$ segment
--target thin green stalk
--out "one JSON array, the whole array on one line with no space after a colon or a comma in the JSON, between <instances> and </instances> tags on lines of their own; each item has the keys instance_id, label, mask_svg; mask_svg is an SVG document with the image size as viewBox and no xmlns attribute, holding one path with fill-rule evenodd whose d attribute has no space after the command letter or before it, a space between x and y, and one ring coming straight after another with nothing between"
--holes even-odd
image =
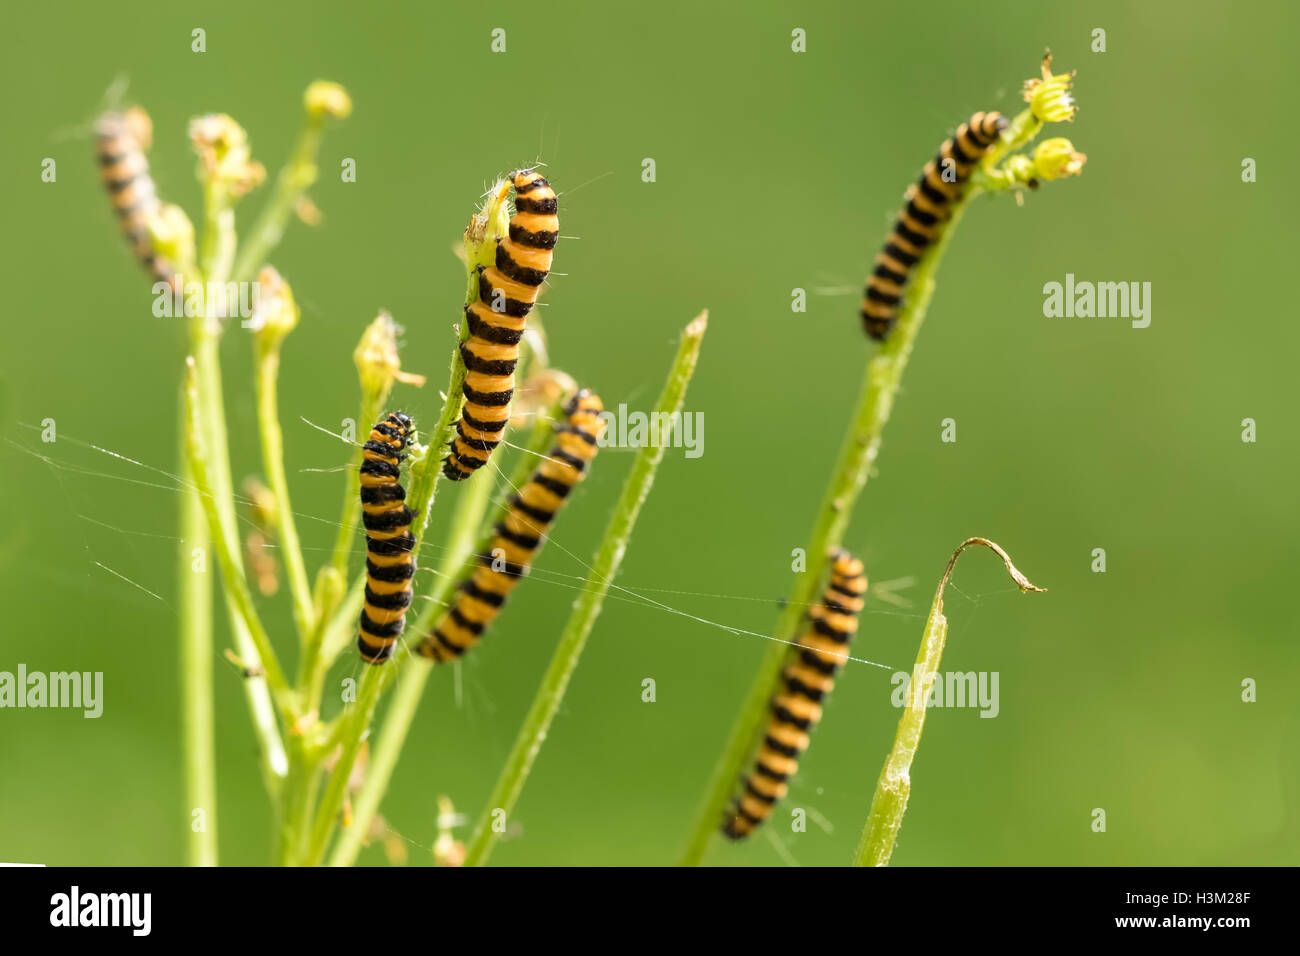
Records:
<instances>
[{"instance_id":1,"label":"thin green stalk","mask_svg":"<svg viewBox=\"0 0 1300 956\"><path fill-rule=\"evenodd\" d=\"M223 551L231 556L231 573L246 585L238 547L222 397L217 334L201 316L191 324L191 346L195 360L195 377L198 389L197 412L188 412L185 418L188 439L197 441L206 449L213 466L205 478L209 484L206 495L199 490L200 503L209 518L209 544L216 544L219 556ZM259 742L260 761L268 792L274 795L287 770L287 761L265 676L252 676L243 680L243 688L255 734ZM222 590L232 628L236 653L246 668L255 675L263 671L262 656L238 602L223 574ZM192 450L187 450L187 461L192 459ZM251 608L251 595L245 607Z\"/></svg>"},{"instance_id":2,"label":"thin green stalk","mask_svg":"<svg viewBox=\"0 0 1300 956\"><path fill-rule=\"evenodd\" d=\"M343 749L329 778L312 826L305 856L302 861L308 865L319 865L323 858L338 817L346 790L346 786L379 697L392 672L390 667L367 666L359 685L357 699L343 715L345 731L342 736Z\"/></svg>"},{"instance_id":3,"label":"thin green stalk","mask_svg":"<svg viewBox=\"0 0 1300 956\"><path fill-rule=\"evenodd\" d=\"M200 242L199 255L199 266L202 273L211 283L224 283L229 275L237 240L234 226L235 214L231 205L232 199L227 189L218 183L210 182L205 186L204 200L205 208L205 225Z\"/></svg>"},{"instance_id":4,"label":"thin green stalk","mask_svg":"<svg viewBox=\"0 0 1300 956\"><path fill-rule=\"evenodd\" d=\"M910 768L920 742L930 692L938 673L947 634L947 620L943 612L943 594L958 557L968 546L981 545L991 549L1001 557L1008 572L1022 592L1046 590L1032 584L1017 570L1004 550L989 540L977 537L964 541L952 555L934 596L913 670L905 707L899 723L893 747L884 764L854 861L855 866L886 866L890 860L910 795Z\"/></svg>"},{"instance_id":5,"label":"thin green stalk","mask_svg":"<svg viewBox=\"0 0 1300 956\"><path fill-rule=\"evenodd\" d=\"M349 866L355 862L390 780L408 732L414 720L418 706L433 665L422 657L404 662L397 685L386 711L382 728L373 747L364 782L354 804L352 825L344 830L328 861L328 866Z\"/></svg>"},{"instance_id":6,"label":"thin green stalk","mask_svg":"<svg viewBox=\"0 0 1300 956\"><path fill-rule=\"evenodd\" d=\"M254 671L252 676L246 676L242 681L253 730L259 742L259 764L268 794L273 798L277 797L288 771L288 759L279 728L275 706L272 701L270 689L264 676ZM229 591L223 589L223 596L234 637L237 656L245 663L258 659L256 645Z\"/></svg>"},{"instance_id":7,"label":"thin green stalk","mask_svg":"<svg viewBox=\"0 0 1300 956\"><path fill-rule=\"evenodd\" d=\"M317 762L308 758L304 750L302 737L290 737L289 769L284 785L282 798L279 802L275 837L276 841L274 864L281 866L296 865L305 857L307 835L304 831L303 822L310 819L312 783L319 773Z\"/></svg>"},{"instance_id":8,"label":"thin green stalk","mask_svg":"<svg viewBox=\"0 0 1300 956\"><path fill-rule=\"evenodd\" d=\"M657 446L640 448L586 580L499 779L469 842L465 866L484 865L500 833L493 826L495 810L511 813L565 693L588 636L602 608L604 596L618 570L641 507L650 490L667 441L661 440ZM653 411L657 421L666 414L676 420L696 365L707 322L707 311L687 325L666 383Z\"/></svg>"},{"instance_id":9,"label":"thin green stalk","mask_svg":"<svg viewBox=\"0 0 1300 956\"><path fill-rule=\"evenodd\" d=\"M307 641L315 627L312 596L292 508L284 462L283 438L278 416L277 385L281 351L277 343L274 347L258 347L256 359L256 394L263 466L279 512L277 523L283 557L292 595L295 621L301 640Z\"/></svg>"},{"instance_id":10,"label":"thin green stalk","mask_svg":"<svg viewBox=\"0 0 1300 956\"><path fill-rule=\"evenodd\" d=\"M397 327L391 315L382 311L366 328L354 352L361 394L360 416L356 425L367 435L372 425L383 415L395 381L423 385L424 377L402 372L397 345ZM363 450L361 442L355 442L345 475L344 496L335 544L329 566L339 578L346 578L348 560L356 542L355 534L361 511L359 496L360 475Z\"/></svg>"},{"instance_id":11,"label":"thin green stalk","mask_svg":"<svg viewBox=\"0 0 1300 956\"><path fill-rule=\"evenodd\" d=\"M840 545L857 501L878 456L881 439L917 336L933 294L937 269L968 204L983 191L974 183L952 207L947 226L920 259L888 339L867 364L858 399L812 529L808 545L806 571L797 576L773 634L774 640L765 652L707 788L681 860L681 865L699 865L719 827L734 787L757 742L774 687L807 608L816 600L816 588L831 549ZM998 144L983 158L980 169L986 169L1037 135L1043 124L1027 109L1014 118Z\"/></svg>"},{"instance_id":12,"label":"thin green stalk","mask_svg":"<svg viewBox=\"0 0 1300 956\"><path fill-rule=\"evenodd\" d=\"M241 651L241 658L249 669L263 672L272 695L290 715L295 711L289 687L266 632L257 614L243 569L232 515L227 519L214 487L213 474L220 468L211 464L215 459L207 445L203 427L200 380L207 386L214 382L211 366L216 350L216 338L205 337L200 344L201 358L187 358L188 370L186 389L189 454L190 468L204 508L222 572L224 588L242 622L248 629L255 653L250 661ZM207 365L209 373L200 377L199 364Z\"/></svg>"},{"instance_id":13,"label":"thin green stalk","mask_svg":"<svg viewBox=\"0 0 1300 956\"><path fill-rule=\"evenodd\" d=\"M208 484L208 495L200 494L218 552L227 556L222 578L223 594L232 624L237 655L254 676L244 679L243 686L253 725L260 747L261 764L268 792L274 796L287 770L287 760L272 704L264 653L271 648L267 639L263 650L255 636L260 629L248 590L239 545L222 389L219 344L222 325L216 310L219 303L205 302L204 314L192 318L189 327L190 350L195 364L186 384L186 399L197 403L185 418L191 461L196 448L202 448L211 466L204 469ZM233 197L220 177L204 179L205 220L201 246L203 278L217 286L227 282L236 241ZM242 600L234 591L240 582L247 600ZM279 669L272 657L272 670Z\"/></svg>"},{"instance_id":14,"label":"thin green stalk","mask_svg":"<svg viewBox=\"0 0 1300 956\"><path fill-rule=\"evenodd\" d=\"M179 569L181 580L182 627L180 652L182 693L182 749L184 753L187 813L190 831L187 843L187 864L193 866L215 866L217 862L216 766L214 732L213 671L212 582L206 571L194 570L194 551L205 555L209 549L207 522L198 493L188 480L182 503ZM194 810L202 810L203 828L195 830ZM188 463L182 462L182 473L188 475Z\"/></svg>"},{"instance_id":15,"label":"thin green stalk","mask_svg":"<svg viewBox=\"0 0 1300 956\"><path fill-rule=\"evenodd\" d=\"M360 478L359 469L362 458L362 450L359 444L353 451L346 469L344 495L336 540L330 563L340 574L346 575L348 559L355 544L355 534L361 511L359 499ZM357 425L358 429L367 429L379 419L388 396L387 391L377 392L363 388L362 400Z\"/></svg>"},{"instance_id":16,"label":"thin green stalk","mask_svg":"<svg viewBox=\"0 0 1300 956\"><path fill-rule=\"evenodd\" d=\"M309 687L309 700L313 709L318 707L322 697L323 681L329 669L340 654L352 645L356 637L358 618L364 599L364 589L366 578L364 574L358 574L341 600L333 617L321 634L320 652L316 658Z\"/></svg>"},{"instance_id":17,"label":"thin green stalk","mask_svg":"<svg viewBox=\"0 0 1300 956\"><path fill-rule=\"evenodd\" d=\"M300 134L289 162L278 175L273 196L268 201L242 245L232 273L236 282L251 281L278 245L301 197L317 178L316 160L324 130L325 116L309 114Z\"/></svg>"}]
</instances>

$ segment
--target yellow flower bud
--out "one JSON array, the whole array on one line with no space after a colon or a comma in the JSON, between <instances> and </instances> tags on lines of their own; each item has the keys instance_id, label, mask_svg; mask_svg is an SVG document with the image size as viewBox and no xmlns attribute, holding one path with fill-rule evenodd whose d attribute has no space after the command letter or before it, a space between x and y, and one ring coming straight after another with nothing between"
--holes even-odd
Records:
<instances>
[{"instance_id":1,"label":"yellow flower bud","mask_svg":"<svg viewBox=\"0 0 1300 956\"><path fill-rule=\"evenodd\" d=\"M1078 109L1070 92L1075 73L1053 75L1050 69L1051 57L1050 50L1044 57L1041 67L1042 78L1029 80L1025 82L1023 94L1034 116L1042 122L1051 122L1072 121Z\"/></svg>"},{"instance_id":2,"label":"yellow flower bud","mask_svg":"<svg viewBox=\"0 0 1300 956\"><path fill-rule=\"evenodd\" d=\"M1033 163L1037 176L1044 180L1052 180L1073 175L1080 175L1087 156L1076 151L1069 139L1058 137L1048 139L1038 144L1034 152Z\"/></svg>"},{"instance_id":3,"label":"yellow flower bud","mask_svg":"<svg viewBox=\"0 0 1300 956\"><path fill-rule=\"evenodd\" d=\"M151 216L148 225L157 253L183 270L191 267L195 256L195 237L194 228L188 217L182 208L170 203L162 203L155 215Z\"/></svg>"},{"instance_id":4,"label":"yellow flower bud","mask_svg":"<svg viewBox=\"0 0 1300 956\"><path fill-rule=\"evenodd\" d=\"M398 327L389 313L381 312L366 329L354 353L354 358L358 371L362 389L365 394L386 397L395 380L421 387L425 381L423 376L402 372L397 345Z\"/></svg>"},{"instance_id":5,"label":"yellow flower bud","mask_svg":"<svg viewBox=\"0 0 1300 956\"><path fill-rule=\"evenodd\" d=\"M234 119L225 114L209 114L192 119L188 129L191 142L200 160L200 173L205 180L222 183L235 196L242 195L264 181L267 174L262 164L252 160L246 132Z\"/></svg>"},{"instance_id":6,"label":"yellow flower bud","mask_svg":"<svg viewBox=\"0 0 1300 956\"><path fill-rule=\"evenodd\" d=\"M479 212L472 216L464 234L464 259L470 274L471 289L477 288L475 273L478 266L491 267L495 261L496 240L506 235L508 231L509 213L507 202L511 183L507 177L497 181L489 191Z\"/></svg>"},{"instance_id":7,"label":"yellow flower bud","mask_svg":"<svg viewBox=\"0 0 1300 956\"><path fill-rule=\"evenodd\" d=\"M277 348L283 340L297 325L300 314L289 284L270 266L263 268L258 276L257 295L257 305L247 324L254 330L259 348L266 350Z\"/></svg>"},{"instance_id":8,"label":"yellow flower bud","mask_svg":"<svg viewBox=\"0 0 1300 956\"><path fill-rule=\"evenodd\" d=\"M1038 174L1033 161L1021 154L1017 154L1008 158L1003 165L1003 169L1013 182L1030 184Z\"/></svg>"},{"instance_id":9,"label":"yellow flower bud","mask_svg":"<svg viewBox=\"0 0 1300 956\"><path fill-rule=\"evenodd\" d=\"M317 118L328 116L339 118L345 118L350 115L352 105L350 97L346 90L339 84L327 81L315 81L308 86L304 96L304 105L310 117Z\"/></svg>"}]
</instances>

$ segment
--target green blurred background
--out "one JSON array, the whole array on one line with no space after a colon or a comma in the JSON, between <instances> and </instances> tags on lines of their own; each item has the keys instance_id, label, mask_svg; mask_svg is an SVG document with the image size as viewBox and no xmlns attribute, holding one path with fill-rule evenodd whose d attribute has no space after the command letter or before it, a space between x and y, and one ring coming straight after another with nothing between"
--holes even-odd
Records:
<instances>
[{"instance_id":1,"label":"green blurred background","mask_svg":"<svg viewBox=\"0 0 1300 956\"><path fill-rule=\"evenodd\" d=\"M183 10L174 5L33 4L10 9L3 42L6 313L0 388L1 670L103 670L106 702L99 721L71 711L0 710L0 860L71 864L180 863L189 819L180 784L175 483L73 443L76 438L173 472L183 328L149 314L147 282L120 241L97 179L86 126L118 73L155 119L154 173L163 197L200 213L184 123L203 110L232 113L273 175L297 134L303 86L319 77L346 84L356 111L326 137L314 198L326 217L315 231L295 223L273 261L296 288L305 316L287 346L280 399L296 511L313 571L332 542L342 477L345 450L299 417L333 427L356 410L352 347L380 307L404 324L404 366L431 376L423 391L399 386L395 404L432 419L464 276L450 249L493 176L541 157L562 196L563 234L545 313L555 360L614 404L649 407L684 323L705 306L712 320L687 407L706 416L704 457L668 453L617 583L692 615L765 633L790 585L790 550L804 544L870 346L856 316L860 282L906 186L949 129L976 109L1019 110L1018 88L1050 44L1060 69L1078 69L1079 120L1066 132L1089 159L1084 175L1015 202L982 198L962 223L846 544L863 555L874 581L914 576L907 609L871 602L856 653L909 669L930 595L953 546L972 533L998 540L1048 595L1019 597L989 554L969 553L955 574L945 669L1000 672L1001 715L933 710L913 773L914 794L894 860L898 864L1295 864L1299 856L1294 562L1296 534L1295 300L1279 280L1294 271L1294 7L1163 3L749 4L726 13L698 4L616 7L256 3ZM609 600L514 816L522 830L493 854L498 864L660 864L673 862L765 643L630 601ZM434 675L382 811L418 863L428 862L438 793L478 815L575 596L571 588L596 542L631 456L604 454L528 584L463 671L459 700L450 671ZM784 822L745 845L716 847L711 862L738 865L847 863L897 722L887 670L848 668L784 807L811 807L833 828L792 835ZM269 821L237 673L216 661L222 862L268 861ZM1152 282L1153 323L1042 317L1042 284L1078 279ZM223 343L236 480L258 470L248 343L236 328ZM262 608L290 662L294 655L284 594ZM55 417L61 441L45 446L29 426ZM508 53L489 53L491 28L507 29ZM357 159L357 183L339 182L341 158ZM808 312L791 314L793 288L810 290ZM1241 183L1242 158L1258 160L1258 183ZM945 417L958 420L957 444L939 442ZM40 182L42 158L57 159L57 183ZM1240 702L1245 677L1259 681L1258 703ZM192 28L207 30L207 53L190 52ZM807 53L790 52L792 28L807 30ZM1258 443L1240 441L1244 417L1258 421ZM1091 832L1092 808L1108 811L1107 833ZM658 182L641 182L642 158L656 159ZM657 680L657 703L640 702L644 677ZM1096 547L1107 549L1107 573L1089 572ZM1095 27L1107 30L1107 53L1089 51ZM265 188L240 206L247 225Z\"/></svg>"}]
</instances>

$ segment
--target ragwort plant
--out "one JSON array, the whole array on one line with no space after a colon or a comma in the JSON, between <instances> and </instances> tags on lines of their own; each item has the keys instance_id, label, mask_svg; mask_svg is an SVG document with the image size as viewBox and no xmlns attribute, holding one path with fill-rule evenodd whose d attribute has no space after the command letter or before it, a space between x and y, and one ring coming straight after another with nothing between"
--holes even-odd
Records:
<instances>
[{"instance_id":1,"label":"ragwort plant","mask_svg":"<svg viewBox=\"0 0 1300 956\"><path fill-rule=\"evenodd\" d=\"M366 576L349 567L361 514L361 446L356 443L346 473L335 547L312 579L304 559L291 502L276 400L282 346L300 319L293 289L267 262L295 214L310 223L316 212L306 193L317 178L316 160L327 125L350 115L351 99L339 84L316 81L305 92L305 122L292 156L277 178L267 204L242 243L236 232L235 203L266 179L241 125L225 114L197 117L189 126L203 192L202 226L198 236L183 210L158 200L144 157L151 127L141 109L105 116L98 141L102 173L133 249L158 280L154 294L181 296L190 319L182 384L181 651L186 808L192 819L186 859L195 866L218 863L213 696L213 584L207 574L191 572L194 553L215 552L234 645L226 654L242 675L264 783L275 813L274 862L291 865L328 862L349 865L375 828L378 810L433 663L402 650L385 663L367 667L335 716L322 716L327 672L354 648L362 605L377 599L367 594ZM619 566L670 435L639 451L535 699L469 846L468 863L483 862L496 838L492 810L514 806ZM220 346L243 288L255 281L255 307L241 324L252 329L258 428L265 481L247 485L256 538L241 543L226 431ZM532 315L515 374L527 384L514 398L520 418L535 416L508 482L519 490L534 468L582 470L582 461L562 451L546 452L559 411L577 387L565 373L549 367L541 325ZM407 634L426 635L435 612L451 603L454 588L486 559L493 520L506 513L490 515L491 479L481 474L470 478L445 522L443 544L418 613L408 613ZM440 414L430 428L417 421L405 477L406 501L413 513L411 550L417 563L429 532L446 452L466 400L468 322L461 319ZM422 386L424 378L401 370L394 319L382 313L365 330L355 351L361 396L358 423L367 429L389 411L395 384ZM497 246L511 234L509 178L497 182L464 233L467 308L480 297L482 272L499 263ZM282 557L299 651L292 674L282 665L255 601L249 571L263 595L276 590L263 548L272 536ZM708 322L704 312L687 326L654 412L676 425ZM453 865L468 855L450 835L451 810L441 808L436 859ZM398 689L369 759L361 761L379 699L394 680ZM526 563L506 572L516 578L528 569ZM498 471L505 448L492 457Z\"/></svg>"}]
</instances>

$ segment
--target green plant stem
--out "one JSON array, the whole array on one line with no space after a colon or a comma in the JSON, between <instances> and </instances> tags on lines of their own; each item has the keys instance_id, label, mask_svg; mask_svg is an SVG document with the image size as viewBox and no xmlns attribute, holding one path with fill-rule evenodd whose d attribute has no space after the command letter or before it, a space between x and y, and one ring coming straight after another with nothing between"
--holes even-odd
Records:
<instances>
[{"instance_id":1,"label":"green plant stem","mask_svg":"<svg viewBox=\"0 0 1300 956\"><path fill-rule=\"evenodd\" d=\"M186 387L187 400L196 388L197 413L186 414L186 426L191 458L195 447L202 447L210 464L206 471L210 495L201 498L209 516L211 540L230 556L230 574L223 572L222 591L231 622L236 652L246 668L256 675L244 679L243 688L260 751L260 761L268 791L274 798L287 771L287 759L275 715L261 651L253 634L261 627L254 614L251 623L240 608L252 609L251 597L242 603L235 592L235 577L248 592L239 546L222 387L219 346L222 323L215 309L219 303L205 302L204 313L191 319L189 327L190 350L196 366ZM230 265L236 244L233 198L222 183L210 180L204 183L205 222L200 246L204 280L223 285L230 277Z\"/></svg>"},{"instance_id":2,"label":"green plant stem","mask_svg":"<svg viewBox=\"0 0 1300 956\"><path fill-rule=\"evenodd\" d=\"M365 574L358 574L342 599L334 616L322 632L320 651L316 658L309 686L309 698L313 709L318 707L322 697L323 681L333 663L343 651L351 647L355 639L359 615L364 599Z\"/></svg>"},{"instance_id":3,"label":"green plant stem","mask_svg":"<svg viewBox=\"0 0 1300 956\"><path fill-rule=\"evenodd\" d=\"M318 865L323 858L338 817L351 773L378 699L392 672L390 666L368 666L360 682L356 701L345 711L342 751L329 778L312 826L306 855L302 861L308 865Z\"/></svg>"},{"instance_id":4,"label":"green plant stem","mask_svg":"<svg viewBox=\"0 0 1300 956\"><path fill-rule=\"evenodd\" d=\"M236 282L251 281L279 243L301 196L316 181L318 171L316 163L326 118L309 114L301 131L290 160L277 176L274 194L268 201L242 245L232 273Z\"/></svg>"},{"instance_id":5,"label":"green plant stem","mask_svg":"<svg viewBox=\"0 0 1300 956\"><path fill-rule=\"evenodd\" d=\"M1004 550L985 538L971 538L962 543L952 555L934 596L911 678L906 704L898 726L893 747L883 766L854 863L858 866L886 866L890 860L910 795L910 768L918 748L924 723L929 694L938 672L946 640L948 624L943 611L943 595L957 559L968 546L981 545L992 550L1002 558L1008 572L1023 592L1044 590L1033 585L1017 570Z\"/></svg>"},{"instance_id":6,"label":"green plant stem","mask_svg":"<svg viewBox=\"0 0 1300 956\"><path fill-rule=\"evenodd\" d=\"M300 545L284 465L283 438L278 416L277 386L280 357L280 343L259 339L255 347L256 387L260 439L264 469L279 512L277 524L292 597L294 618L303 648L300 658L301 673L307 673L309 650L318 631L314 617L314 604ZM276 805L276 863L287 866L302 858L305 851L304 821L310 820L311 797L319 774L317 762L309 758L302 737L296 734L289 737L288 767L281 798ZM315 705L307 700L303 708L310 711Z\"/></svg>"},{"instance_id":7,"label":"green plant stem","mask_svg":"<svg viewBox=\"0 0 1300 956\"><path fill-rule=\"evenodd\" d=\"M604 596L618 570L641 507L652 486L658 465L663 456L665 440L656 446L640 448L579 596L499 779L469 842L465 863L468 867L485 864L499 834L493 826L494 810L511 813L565 693L588 636L602 608ZM654 414L673 416L674 421L682 406L686 390L695 369L707 321L707 311L687 325L664 388L656 403Z\"/></svg>"},{"instance_id":8,"label":"green plant stem","mask_svg":"<svg viewBox=\"0 0 1300 956\"><path fill-rule=\"evenodd\" d=\"M254 653L250 656L241 650L240 655L246 667L263 672L272 695L288 715L295 712L289 688L266 632L257 614L243 569L233 515L233 501L227 515L214 487L213 473L220 469L211 463L216 460L205 439L203 389L212 387L219 378L219 371L214 367L217 344L215 337L204 336L200 342L199 355L191 358L186 390L190 468L204 508L222 572L224 589L251 638Z\"/></svg>"},{"instance_id":9,"label":"green plant stem","mask_svg":"<svg viewBox=\"0 0 1300 956\"><path fill-rule=\"evenodd\" d=\"M288 771L288 761L269 687L264 676L249 676L242 680L254 734L259 742L259 764L268 794L273 798L277 797ZM223 590L223 596L234 636L237 656L244 662L258 657L255 643L229 592Z\"/></svg>"},{"instance_id":10,"label":"green plant stem","mask_svg":"<svg viewBox=\"0 0 1300 956\"><path fill-rule=\"evenodd\" d=\"M345 472L345 483L343 503L336 540L330 563L341 574L346 575L348 559L355 544L355 534L361 511L359 498L360 478L359 468L362 460L362 450L359 444L354 449ZM383 403L387 400L388 393L367 391L363 386L362 399L357 427L368 430L372 424L378 420L382 412Z\"/></svg>"},{"instance_id":11,"label":"green plant stem","mask_svg":"<svg viewBox=\"0 0 1300 956\"><path fill-rule=\"evenodd\" d=\"M312 783L319 776L318 761L309 758L304 750L302 737L290 736L289 768L277 812L275 864L281 866L295 865L305 858L306 844L303 821L310 821Z\"/></svg>"},{"instance_id":12,"label":"green plant stem","mask_svg":"<svg viewBox=\"0 0 1300 956\"><path fill-rule=\"evenodd\" d=\"M218 182L205 183L204 198L205 224L200 242L199 253L199 269L210 283L224 283L230 275L230 268L237 243L235 228L235 215L231 204L232 198L227 189Z\"/></svg>"},{"instance_id":13,"label":"green plant stem","mask_svg":"<svg viewBox=\"0 0 1300 956\"><path fill-rule=\"evenodd\" d=\"M205 555L210 547L206 518L197 492L188 477L188 463L182 462L182 471L187 477L187 487L182 497L181 534L179 557L182 621L180 654L183 710L182 719L182 743L186 772L187 822L190 828L187 844L187 864L193 866L215 866L217 862L216 764L214 739L212 583L206 569L201 573L193 569L195 551ZM203 829L194 830L193 810L203 810Z\"/></svg>"},{"instance_id":14,"label":"green plant stem","mask_svg":"<svg viewBox=\"0 0 1300 956\"><path fill-rule=\"evenodd\" d=\"M283 437L278 417L277 385L281 351L276 347L258 347L256 359L256 391L262 458L270 489L275 496L278 513L277 527L294 606L294 618L301 641L307 642L315 628L313 601L291 503L284 463Z\"/></svg>"},{"instance_id":15,"label":"green plant stem","mask_svg":"<svg viewBox=\"0 0 1300 956\"><path fill-rule=\"evenodd\" d=\"M373 818L385 793L410 728L413 723L419 703L433 665L423 658L411 658L402 665L397 686L387 707L383 725L373 748L363 784L354 803L352 826L343 831L328 861L329 866L351 866L359 854Z\"/></svg>"}]
</instances>

